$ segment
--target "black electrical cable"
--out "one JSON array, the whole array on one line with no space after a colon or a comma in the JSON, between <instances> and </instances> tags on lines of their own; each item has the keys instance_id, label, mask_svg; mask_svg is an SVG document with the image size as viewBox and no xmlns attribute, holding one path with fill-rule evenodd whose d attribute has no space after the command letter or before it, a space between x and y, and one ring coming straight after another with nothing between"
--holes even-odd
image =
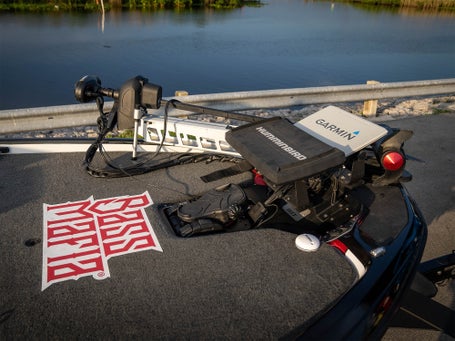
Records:
<instances>
[{"instance_id":1,"label":"black electrical cable","mask_svg":"<svg viewBox=\"0 0 455 341\"><path fill-rule=\"evenodd\" d=\"M217 117L222 117L226 119L234 119L238 120L252 123L253 122L257 122L263 120L261 117L243 114L227 111L210 108L196 105L192 104L184 103L174 99L167 101L162 99L161 103L166 102L166 106L170 101L174 108L188 111L199 114L206 114L211 115Z\"/></svg>"},{"instance_id":2,"label":"black electrical cable","mask_svg":"<svg viewBox=\"0 0 455 341\"><path fill-rule=\"evenodd\" d=\"M147 160L136 163L135 165L123 168L118 166L114 165L112 160L107 153L106 153L104 149L101 154L102 154L105 161L111 168L117 169L123 171L128 177L127 171L131 169L136 169L144 165L151 160L153 160L160 152L164 144L167 132L168 113L169 107L175 100L171 100L166 103L164 113L163 135L159 145L155 153ZM107 162L107 158L111 161L109 162L108 160Z\"/></svg>"},{"instance_id":3,"label":"black electrical cable","mask_svg":"<svg viewBox=\"0 0 455 341\"><path fill-rule=\"evenodd\" d=\"M157 167L168 167L174 164L175 161L170 161L157 165L146 167L143 166L157 156L163 146L167 128L167 112L168 106L166 106L164 124L164 135L156 153L149 159L133 165L132 166L122 167L115 164L112 159L103 147L103 142L108 132L112 130L107 123L106 116L102 111L102 97L97 97L97 104L100 111L100 117L98 120L98 129L99 133L96 141L91 145L86 154L85 165L89 174L95 177L121 177L138 175L158 169ZM98 149L104 161L111 169L101 169L92 167L90 164L97 150ZM109 115L116 115L117 107L115 102L114 105Z\"/></svg>"}]
</instances>

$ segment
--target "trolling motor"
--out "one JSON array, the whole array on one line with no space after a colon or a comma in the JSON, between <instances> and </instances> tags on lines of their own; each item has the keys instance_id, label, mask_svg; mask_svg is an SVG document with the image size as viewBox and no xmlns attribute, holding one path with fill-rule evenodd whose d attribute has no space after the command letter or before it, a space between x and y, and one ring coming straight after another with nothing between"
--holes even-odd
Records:
<instances>
[{"instance_id":1,"label":"trolling motor","mask_svg":"<svg viewBox=\"0 0 455 341\"><path fill-rule=\"evenodd\" d=\"M162 87L148 82L148 79L141 76L137 76L125 82L119 90L101 87L101 80L96 76L84 76L75 85L74 92L76 100L82 103L96 101L100 112L100 116L105 117L106 123L105 127L106 133L113 130L116 125L119 130L130 129L134 128L133 149L133 159L136 159L138 135L138 128L140 120L147 112L146 109L159 109L163 104L166 108L170 107L200 114L207 114L218 117L229 118L249 122L256 122L262 120L259 117L214 109L180 102L174 99L166 100L162 99ZM102 100L104 96L109 97L114 99L114 105L110 113L104 115L102 108Z\"/></svg>"}]
</instances>

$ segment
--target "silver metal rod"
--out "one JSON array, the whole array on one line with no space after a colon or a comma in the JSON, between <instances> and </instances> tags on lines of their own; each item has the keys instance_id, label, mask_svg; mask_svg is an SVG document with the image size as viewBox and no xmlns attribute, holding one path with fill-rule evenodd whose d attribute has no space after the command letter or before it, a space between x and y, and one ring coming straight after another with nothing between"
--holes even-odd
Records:
<instances>
[{"instance_id":1,"label":"silver metal rod","mask_svg":"<svg viewBox=\"0 0 455 341\"><path fill-rule=\"evenodd\" d=\"M142 116L142 113L140 109L134 109L134 127L133 146L132 159L135 160L137 159L137 150L138 138L138 134L139 122Z\"/></svg>"}]
</instances>

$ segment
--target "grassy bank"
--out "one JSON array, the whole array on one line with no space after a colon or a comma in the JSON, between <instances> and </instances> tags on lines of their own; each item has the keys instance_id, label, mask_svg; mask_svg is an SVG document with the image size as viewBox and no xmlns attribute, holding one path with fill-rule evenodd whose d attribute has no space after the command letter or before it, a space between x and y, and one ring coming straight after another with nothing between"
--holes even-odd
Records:
<instances>
[{"instance_id":1,"label":"grassy bank","mask_svg":"<svg viewBox=\"0 0 455 341\"><path fill-rule=\"evenodd\" d=\"M361 4L367 6L382 6L398 8L413 8L421 10L442 11L455 11L455 0L337 0L337 2L343 2L348 3Z\"/></svg>"},{"instance_id":2,"label":"grassy bank","mask_svg":"<svg viewBox=\"0 0 455 341\"><path fill-rule=\"evenodd\" d=\"M84 11L100 10L102 1L105 9L142 9L147 10L173 8L199 8L203 7L207 8L236 8L248 5L261 5L259 0L168 0L0 0L0 10L7 11L32 11L36 12L63 11L79 10Z\"/></svg>"},{"instance_id":3,"label":"grassy bank","mask_svg":"<svg viewBox=\"0 0 455 341\"><path fill-rule=\"evenodd\" d=\"M134 9L153 10L158 9L181 8L238 8L246 5L251 6L260 6L262 1L258 0L0 0L0 11L41 11L45 12L54 11L69 11L73 10L90 11L100 10L102 1L106 10L115 9ZM446 11L455 12L455 0L330 0L332 1L350 3L372 8L388 7L391 8L405 8L434 11Z\"/></svg>"}]
</instances>

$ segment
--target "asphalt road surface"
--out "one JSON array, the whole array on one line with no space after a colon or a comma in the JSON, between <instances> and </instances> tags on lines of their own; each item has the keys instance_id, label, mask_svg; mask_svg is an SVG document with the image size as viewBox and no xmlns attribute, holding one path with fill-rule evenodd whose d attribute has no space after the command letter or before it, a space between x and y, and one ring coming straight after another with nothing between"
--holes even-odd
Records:
<instances>
[{"instance_id":1,"label":"asphalt road surface","mask_svg":"<svg viewBox=\"0 0 455 341\"><path fill-rule=\"evenodd\" d=\"M386 122L390 126L414 131L414 136L405 143L405 150L411 158L407 164L407 169L413 174L413 180L406 187L422 211L428 224L428 239L422 261L429 260L452 252L455 248L455 113L438 115L415 117ZM411 323L405 327L399 326L390 328L382 340L452 340L455 339L442 332L435 329L425 329L422 322L401 310L394 321L398 325L405 321L414 320L415 324ZM455 281L439 286L439 291L434 300L452 309L452 325L455 325L455 317L453 313L455 309Z\"/></svg>"}]
</instances>

